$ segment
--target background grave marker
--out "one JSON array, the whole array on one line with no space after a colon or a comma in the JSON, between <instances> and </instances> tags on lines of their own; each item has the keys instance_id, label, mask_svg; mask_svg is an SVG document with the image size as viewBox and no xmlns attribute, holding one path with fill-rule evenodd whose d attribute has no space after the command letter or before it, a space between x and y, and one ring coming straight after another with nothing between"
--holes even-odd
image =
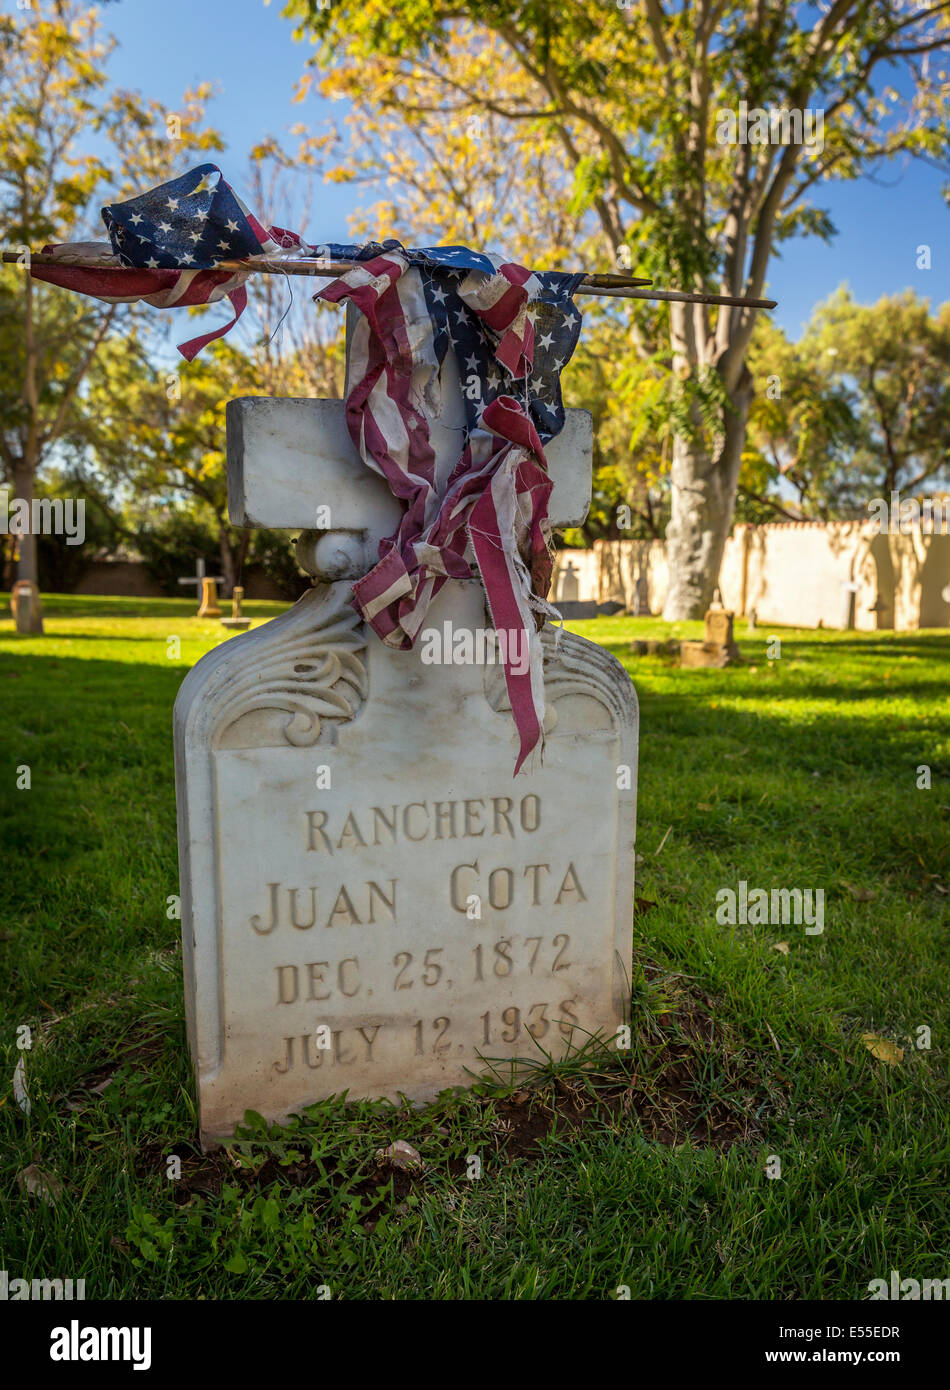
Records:
<instances>
[{"instance_id":1,"label":"background grave marker","mask_svg":"<svg viewBox=\"0 0 950 1390\"><path fill-rule=\"evenodd\" d=\"M195 585L200 591L200 600L197 617L221 617L216 588L216 583L226 583L225 576L206 576L206 563L202 557L196 561L196 573L194 577L184 577L178 579L179 585Z\"/></svg>"}]
</instances>

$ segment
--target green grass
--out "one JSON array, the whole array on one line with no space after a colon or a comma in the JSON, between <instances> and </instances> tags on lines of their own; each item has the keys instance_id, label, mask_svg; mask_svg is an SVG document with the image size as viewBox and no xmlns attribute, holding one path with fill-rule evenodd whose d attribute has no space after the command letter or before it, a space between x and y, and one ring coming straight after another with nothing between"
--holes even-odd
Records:
<instances>
[{"instance_id":1,"label":"green grass","mask_svg":"<svg viewBox=\"0 0 950 1390\"><path fill-rule=\"evenodd\" d=\"M46 636L17 638L8 617L0 623L2 913L0 932L0 1266L12 1276L86 1278L86 1297L313 1298L321 1284L339 1298L611 1298L625 1284L634 1298L863 1298L871 1278L950 1276L947 933L950 880L950 635L781 631L781 659L766 660L767 631L737 633L747 665L726 671L680 670L661 657L629 657L630 639L670 633L659 620L614 618L570 625L613 651L635 678L641 709L633 1050L626 1060L590 1054L544 1070L527 1090L483 1087L416 1112L387 1105L323 1103L283 1132L256 1125L228 1152L205 1158L195 1148L195 1101L184 1036L179 928L165 904L178 891L170 711L185 669L221 638L220 624L195 620L193 602L46 597ZM715 893L743 879L752 886L825 888L825 933L807 937L801 927L718 925ZM427 1165L419 1177L375 1167L373 1152L398 1137L415 1144ZM24 1195L16 1175L32 1163L64 1184L55 1203ZM861 1040L874 1032L904 1049L897 1066L876 1059ZM27 1117L13 1096L12 1075L24 1054L32 1109ZM30 1027L33 1047L22 1055L15 1040L19 1026ZM281 605L248 603L253 619L271 617ZM467 1155L482 1157L482 1178L467 1178ZM931 767L932 789L916 788L919 765ZM181 1179L166 1177L169 1154L181 1158ZM18 768L28 765L32 788L17 790ZM770 1154L781 1159L781 1178L765 1175ZM916 1047L919 1027L931 1029L931 1049Z\"/></svg>"}]
</instances>

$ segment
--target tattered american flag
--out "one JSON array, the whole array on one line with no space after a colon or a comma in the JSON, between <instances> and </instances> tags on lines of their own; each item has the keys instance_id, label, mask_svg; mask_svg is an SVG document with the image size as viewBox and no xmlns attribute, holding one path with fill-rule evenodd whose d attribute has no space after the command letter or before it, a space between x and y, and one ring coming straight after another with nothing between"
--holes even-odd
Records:
<instances>
[{"instance_id":1,"label":"tattered american flag","mask_svg":"<svg viewBox=\"0 0 950 1390\"><path fill-rule=\"evenodd\" d=\"M395 535L381 543L378 564L353 587L356 608L387 645L405 649L415 642L431 602L447 579L481 576L494 629L505 634L505 678L520 742L515 772L541 740L544 711L542 652L538 629L546 616L557 616L546 602L552 568L546 509L551 491L543 445L565 425L558 375L576 346L582 320L571 299L581 274L535 273L496 257L453 246L407 250L396 241L360 247L332 244L324 249L330 258L363 262L316 296L334 302L350 299L361 312L349 343L345 413L349 432L365 463L383 476L407 508ZM438 380L448 350L455 351L466 410L466 432L457 465L443 484L437 480L429 426L439 411ZM528 651L527 671L510 657L518 649Z\"/></svg>"},{"instance_id":2,"label":"tattered american flag","mask_svg":"<svg viewBox=\"0 0 950 1390\"><path fill-rule=\"evenodd\" d=\"M239 200L216 166L209 163L128 201L104 207L101 213L111 241L67 243L43 248L62 261L62 266L31 265L31 277L115 304L142 301L161 309L204 305L228 297L235 315L229 322L179 345L179 350L189 362L210 342L222 337L236 324L247 304L245 283L250 272L215 269L221 260L308 253L312 250L295 234L278 227L264 227ZM72 265L71 261L92 259L100 263L94 268Z\"/></svg>"},{"instance_id":3,"label":"tattered american flag","mask_svg":"<svg viewBox=\"0 0 950 1390\"><path fill-rule=\"evenodd\" d=\"M235 312L232 321L179 346L188 359L233 327L246 305L246 271L220 270L221 260L316 254L359 263L315 296L333 302L351 300L361 314L349 345L345 409L350 434L365 463L383 476L406 509L396 534L381 543L378 563L354 587L353 604L386 644L402 649L414 645L432 600L448 578L482 577L493 627L505 636L505 678L520 744L515 773L542 738L544 699L540 627L547 616L558 616L546 601L552 566L547 516L551 489L543 447L565 425L559 374L576 347L582 319L571 298L583 274L533 273L500 257L453 246L407 250L399 242L312 246L280 227L265 227L251 214L211 163L137 197L101 210L111 243L76 243L48 248L63 265L30 267L33 277L114 303L142 300L159 309L210 303L227 296ZM450 349L456 355L467 415L458 462L446 480L437 479L430 427L439 414L440 369ZM518 649L528 653L527 670L511 656ZM69 263L91 257L99 263L92 269Z\"/></svg>"}]
</instances>

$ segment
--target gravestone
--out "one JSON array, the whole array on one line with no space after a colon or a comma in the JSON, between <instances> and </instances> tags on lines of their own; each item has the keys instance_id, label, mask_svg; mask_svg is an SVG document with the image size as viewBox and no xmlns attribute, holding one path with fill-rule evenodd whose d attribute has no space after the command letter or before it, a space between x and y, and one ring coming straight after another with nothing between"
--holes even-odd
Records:
<instances>
[{"instance_id":1,"label":"gravestone","mask_svg":"<svg viewBox=\"0 0 950 1390\"><path fill-rule=\"evenodd\" d=\"M579 600L579 583L578 578L580 571L570 558L559 572L559 581L557 599L560 602L564 601L571 602Z\"/></svg>"},{"instance_id":2,"label":"gravestone","mask_svg":"<svg viewBox=\"0 0 950 1390\"><path fill-rule=\"evenodd\" d=\"M638 616L650 616L649 587L647 577L641 571L636 580L633 599L633 615Z\"/></svg>"},{"instance_id":3,"label":"gravestone","mask_svg":"<svg viewBox=\"0 0 950 1390\"><path fill-rule=\"evenodd\" d=\"M221 610L219 606L216 585L216 579L212 577L205 577L202 582L202 593L201 602L197 614L198 618L213 618L221 616Z\"/></svg>"},{"instance_id":4,"label":"gravestone","mask_svg":"<svg viewBox=\"0 0 950 1390\"><path fill-rule=\"evenodd\" d=\"M43 633L42 606L40 590L33 580L16 580L11 591L10 606L17 633L26 635Z\"/></svg>"},{"instance_id":5,"label":"gravestone","mask_svg":"<svg viewBox=\"0 0 950 1390\"><path fill-rule=\"evenodd\" d=\"M195 585L201 590L201 596L197 616L201 618L220 617L222 612L219 607L216 586L218 582L226 582L224 576L207 576L204 558L199 558L196 563L196 576L179 578L179 585Z\"/></svg>"},{"instance_id":6,"label":"gravestone","mask_svg":"<svg viewBox=\"0 0 950 1390\"><path fill-rule=\"evenodd\" d=\"M742 658L734 638L734 613L723 609L719 600L715 600L704 616L704 637L702 641L685 640L679 643L680 663L682 667L723 667L739 663Z\"/></svg>"},{"instance_id":7,"label":"gravestone","mask_svg":"<svg viewBox=\"0 0 950 1390\"><path fill-rule=\"evenodd\" d=\"M422 638L410 652L385 647L350 606L352 583L375 562L379 540L393 532L401 510L382 479L364 466L347 433L342 401L252 399L227 405L229 505L233 525L302 529L296 553L316 583L287 613L212 650L187 674L175 706L175 739L188 1040L198 1080L201 1140L206 1148L231 1134L249 1108L277 1121L330 1094L429 1100L447 1087L471 1085L491 1059L532 1058L582 1047L591 1036L610 1038L629 1015L638 714L634 688L622 667L604 649L550 625L543 630L547 742L513 778L518 745L501 664L426 664ZM546 449L554 486L548 511L554 525L579 525L587 512L591 479L591 423L587 413L569 411L564 431ZM480 581L450 580L430 607L422 630L467 634L490 628ZM446 478L458 459L462 401L456 372L446 364L444 414L431 428L439 475Z\"/></svg>"},{"instance_id":8,"label":"gravestone","mask_svg":"<svg viewBox=\"0 0 950 1390\"><path fill-rule=\"evenodd\" d=\"M732 612L728 612L721 609L711 609L705 614L704 629L704 635L705 641L713 645L727 647L734 647L734 616Z\"/></svg>"},{"instance_id":9,"label":"gravestone","mask_svg":"<svg viewBox=\"0 0 950 1390\"><path fill-rule=\"evenodd\" d=\"M246 630L250 625L251 619L244 616L242 609L244 590L242 586L235 586L232 597L232 613L230 618L222 618L222 625L233 630Z\"/></svg>"}]
</instances>

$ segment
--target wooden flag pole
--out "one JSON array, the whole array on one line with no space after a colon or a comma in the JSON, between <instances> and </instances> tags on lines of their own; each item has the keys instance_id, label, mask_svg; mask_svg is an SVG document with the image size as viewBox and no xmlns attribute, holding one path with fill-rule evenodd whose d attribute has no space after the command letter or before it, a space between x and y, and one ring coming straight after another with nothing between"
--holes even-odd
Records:
<instances>
[{"instance_id":1,"label":"wooden flag pole","mask_svg":"<svg viewBox=\"0 0 950 1390\"><path fill-rule=\"evenodd\" d=\"M629 275L600 273L586 275L575 293L664 301L684 302L771 309L776 307L776 301L694 292L656 290L651 280ZM291 259L259 260L253 263L237 260L222 260L213 268L233 273L241 272L329 278L338 278L361 263L300 257ZM26 267L31 264L62 268L73 267L119 274L130 268L103 263L92 259L67 258L42 252L3 251L2 262Z\"/></svg>"},{"instance_id":2,"label":"wooden flag pole","mask_svg":"<svg viewBox=\"0 0 950 1390\"><path fill-rule=\"evenodd\" d=\"M775 309L778 301L748 297L723 295L712 293L677 291L666 291L651 288L647 290L633 287L612 287L604 286L587 292L610 296L661 301L694 303L754 308Z\"/></svg>"}]
</instances>

